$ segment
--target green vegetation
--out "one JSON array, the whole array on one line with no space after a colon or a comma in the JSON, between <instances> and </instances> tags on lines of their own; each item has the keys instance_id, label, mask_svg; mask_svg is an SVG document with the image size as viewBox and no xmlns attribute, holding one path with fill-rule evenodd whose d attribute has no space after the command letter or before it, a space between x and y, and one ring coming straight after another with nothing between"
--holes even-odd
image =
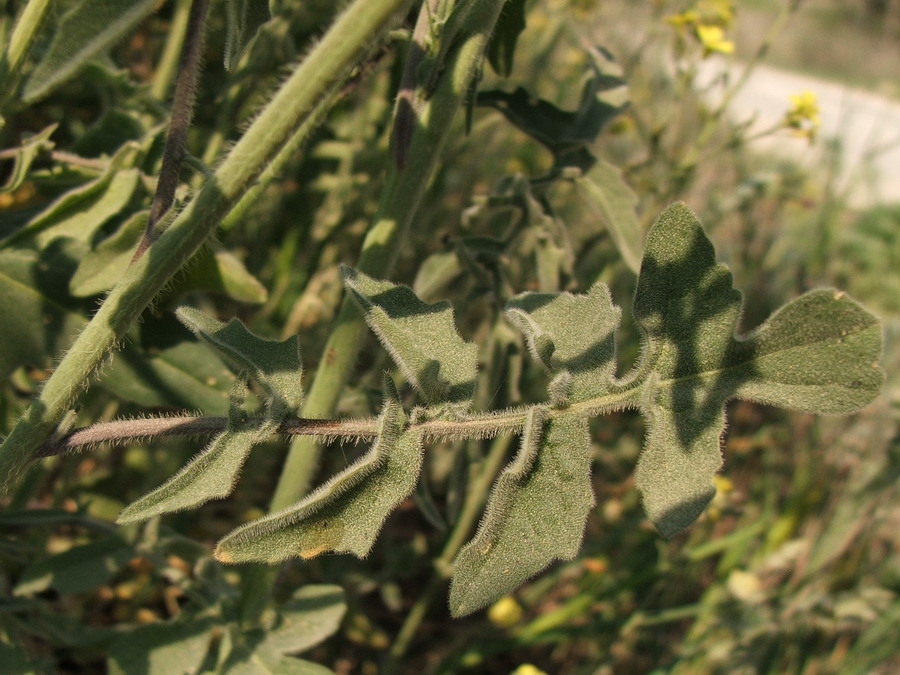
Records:
<instances>
[{"instance_id":1,"label":"green vegetation","mask_svg":"<svg viewBox=\"0 0 900 675\"><path fill-rule=\"evenodd\" d=\"M754 154L751 140L722 113L703 104L690 83L699 60L734 49L735 12L727 0L606 8L578 0L358 0L345 4L264 0L57 3L14 3L1 15L0 115L4 185L0 194L0 372L0 485L0 661L9 672L233 673L354 672L879 672L900 665L892 636L900 616L900 569L894 559L900 467L896 207L854 214L828 188L827 180ZM816 135L816 101L798 95L773 134ZM775 44L794 7L786 6L751 61Z\"/></svg>"}]
</instances>

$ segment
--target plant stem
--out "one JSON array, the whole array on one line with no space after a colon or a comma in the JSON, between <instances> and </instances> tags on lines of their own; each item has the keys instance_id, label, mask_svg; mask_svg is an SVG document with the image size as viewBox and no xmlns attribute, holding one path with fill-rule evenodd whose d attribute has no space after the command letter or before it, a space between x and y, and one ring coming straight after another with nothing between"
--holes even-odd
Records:
<instances>
[{"instance_id":1,"label":"plant stem","mask_svg":"<svg viewBox=\"0 0 900 675\"><path fill-rule=\"evenodd\" d=\"M134 254L135 260L143 255L154 239L156 225L173 204L185 151L188 130L190 126L201 59L209 0L192 0L180 61L169 127L167 132L161 168L156 190L143 236Z\"/></svg>"},{"instance_id":2,"label":"plant stem","mask_svg":"<svg viewBox=\"0 0 900 675\"><path fill-rule=\"evenodd\" d=\"M347 78L351 68L374 38L384 35L392 25L396 14L407 6L410 0L356 0L337 19L310 54L294 71L196 196L148 250L131 266L61 361L39 395L20 418L0 448L0 494L9 492L16 484L31 457L53 432L94 372L162 288L203 243L231 208L245 193L301 122L308 118L320 100Z\"/></svg>"},{"instance_id":3,"label":"plant stem","mask_svg":"<svg viewBox=\"0 0 900 675\"><path fill-rule=\"evenodd\" d=\"M0 58L0 114L15 95L17 91L17 85L21 75L21 66L31 47L52 0L29 0L22 10L14 28L5 52Z\"/></svg>"}]
</instances>

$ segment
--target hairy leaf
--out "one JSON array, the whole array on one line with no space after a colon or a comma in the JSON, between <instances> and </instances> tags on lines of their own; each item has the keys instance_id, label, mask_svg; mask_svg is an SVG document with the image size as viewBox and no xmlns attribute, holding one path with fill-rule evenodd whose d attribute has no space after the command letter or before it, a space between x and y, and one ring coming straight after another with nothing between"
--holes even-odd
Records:
<instances>
[{"instance_id":1,"label":"hairy leaf","mask_svg":"<svg viewBox=\"0 0 900 675\"><path fill-rule=\"evenodd\" d=\"M193 308L181 307L176 312L178 319L193 332L210 345L241 373L254 378L272 399L269 414L279 420L298 409L302 401L302 366L299 349L299 342L296 336L277 342L260 338L249 331L243 323L234 318L226 325Z\"/></svg>"},{"instance_id":2,"label":"hairy leaf","mask_svg":"<svg viewBox=\"0 0 900 675\"><path fill-rule=\"evenodd\" d=\"M237 66L239 60L257 34L258 29L271 18L269 0L226 0L226 17L227 33L224 60L225 70L231 70Z\"/></svg>"},{"instance_id":3,"label":"hairy leaf","mask_svg":"<svg viewBox=\"0 0 900 675\"><path fill-rule=\"evenodd\" d=\"M226 536L217 546L215 556L223 562L261 561L273 563L292 557L311 558L326 552L350 552L362 558L367 555L388 515L414 488L422 463L422 438L416 431L403 431L405 415L391 387L381 415L378 438L366 455L297 504L282 511L244 525Z\"/></svg>"},{"instance_id":4,"label":"hairy leaf","mask_svg":"<svg viewBox=\"0 0 900 675\"><path fill-rule=\"evenodd\" d=\"M119 524L141 521L159 515L196 507L210 500L228 496L233 489L241 469L253 446L263 441L272 434L277 426L276 422L270 420L262 425L230 429L217 436L206 449L196 456L167 482L129 505L122 511L117 520Z\"/></svg>"},{"instance_id":5,"label":"hairy leaf","mask_svg":"<svg viewBox=\"0 0 900 675\"><path fill-rule=\"evenodd\" d=\"M53 39L46 53L25 84L22 97L27 104L43 97L71 77L91 59L121 39L143 19L153 11L158 4L157 0L80 0L56 24Z\"/></svg>"},{"instance_id":6,"label":"hairy leaf","mask_svg":"<svg viewBox=\"0 0 900 675\"><path fill-rule=\"evenodd\" d=\"M876 396L884 377L877 364L881 349L881 332L876 318L844 294L829 290L813 291L788 304L757 330L744 337L734 335L741 310L741 294L733 288L731 274L725 266L716 264L713 248L693 213L681 203L668 208L652 227L648 237L634 304L634 314L646 341L640 371L646 374L640 404L647 421L647 441L635 474L649 516L663 534L670 537L694 522L714 494L712 478L721 465L720 437L724 430L724 405L730 398L746 398L811 412L845 413L857 410Z\"/></svg>"},{"instance_id":7,"label":"hairy leaf","mask_svg":"<svg viewBox=\"0 0 900 675\"><path fill-rule=\"evenodd\" d=\"M612 302L608 288L603 283L596 283L585 295L528 293L517 296L507 303L506 317L523 333L532 356L555 376L566 372L570 377L569 390L564 398L578 401L609 392L615 368L615 331L619 324L621 312Z\"/></svg>"},{"instance_id":8,"label":"hairy leaf","mask_svg":"<svg viewBox=\"0 0 900 675\"><path fill-rule=\"evenodd\" d=\"M460 552L456 558L450 596L450 608L454 616L467 615L487 605L513 590L557 559L572 559L579 551L588 514L595 501L590 481L591 447L586 420L564 415L547 422L545 411L538 407L529 409L519 453L497 480L483 520L474 538Z\"/></svg>"},{"instance_id":9,"label":"hairy leaf","mask_svg":"<svg viewBox=\"0 0 900 675\"><path fill-rule=\"evenodd\" d=\"M636 211L638 197L625 181L619 168L601 159L585 174L574 181L583 200L605 225L624 262L635 274L639 271L642 254L642 234Z\"/></svg>"},{"instance_id":10,"label":"hairy leaf","mask_svg":"<svg viewBox=\"0 0 900 675\"><path fill-rule=\"evenodd\" d=\"M477 371L477 345L465 342L456 332L452 307L446 302L428 304L421 301L408 287L374 279L348 268L344 268L345 283L362 309L366 320L408 380L417 387L429 403L467 403L473 396Z\"/></svg>"},{"instance_id":11,"label":"hairy leaf","mask_svg":"<svg viewBox=\"0 0 900 675\"><path fill-rule=\"evenodd\" d=\"M509 77L512 71L515 48L519 36L526 26L526 0L509 0L505 2L487 50L487 57L494 71L502 77Z\"/></svg>"}]
</instances>

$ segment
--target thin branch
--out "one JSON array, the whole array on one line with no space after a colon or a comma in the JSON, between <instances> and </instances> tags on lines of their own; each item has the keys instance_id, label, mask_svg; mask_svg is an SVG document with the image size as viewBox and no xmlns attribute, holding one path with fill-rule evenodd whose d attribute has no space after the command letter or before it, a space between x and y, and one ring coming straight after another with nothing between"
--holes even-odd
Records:
<instances>
[{"instance_id":1,"label":"thin branch","mask_svg":"<svg viewBox=\"0 0 900 675\"><path fill-rule=\"evenodd\" d=\"M172 206L179 181L179 174L184 157L188 130L190 126L204 41L204 31L209 0L193 0L188 21L187 32L182 52L173 100L170 125L167 133L162 163L156 191L143 237L134 255L134 259L140 258L153 242L155 226Z\"/></svg>"},{"instance_id":2,"label":"thin branch","mask_svg":"<svg viewBox=\"0 0 900 675\"><path fill-rule=\"evenodd\" d=\"M106 443L118 444L174 437L210 436L223 432L228 428L229 420L225 417L184 416L123 419L105 423L99 423L77 429L49 441L34 454L35 459L53 456ZM377 420L306 419L290 418L281 423L276 432L288 435L315 435L336 438L373 438L377 436ZM265 420L261 418L247 418L246 425L261 425Z\"/></svg>"}]
</instances>

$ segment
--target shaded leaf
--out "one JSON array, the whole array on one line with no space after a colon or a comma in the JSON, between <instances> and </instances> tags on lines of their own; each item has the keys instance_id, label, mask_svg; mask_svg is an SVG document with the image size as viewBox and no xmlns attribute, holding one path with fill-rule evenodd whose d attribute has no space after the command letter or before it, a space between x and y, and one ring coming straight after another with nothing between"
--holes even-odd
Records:
<instances>
[{"instance_id":1,"label":"shaded leaf","mask_svg":"<svg viewBox=\"0 0 900 675\"><path fill-rule=\"evenodd\" d=\"M270 421L261 425L229 429L215 438L204 451L197 455L177 473L164 484L130 504L119 515L116 522L123 524L145 520L154 516L192 508L211 500L228 496L233 489L241 469L253 446L265 440L276 430L277 423Z\"/></svg>"},{"instance_id":2,"label":"shaded leaf","mask_svg":"<svg viewBox=\"0 0 900 675\"><path fill-rule=\"evenodd\" d=\"M545 411L535 406L529 409L519 453L496 481L484 518L475 536L460 552L456 558L450 594L450 608L454 616L464 616L490 604L541 571L554 560L574 558L580 548L587 517L595 501L590 481L591 447L586 420L564 415L547 422Z\"/></svg>"},{"instance_id":3,"label":"shaded leaf","mask_svg":"<svg viewBox=\"0 0 900 675\"><path fill-rule=\"evenodd\" d=\"M585 295L524 293L507 302L506 316L525 336L528 348L534 358L552 375L567 373L572 377L566 397L576 401L605 394L610 390L615 369L615 331L619 325L621 310L613 304L609 291L605 284L597 283Z\"/></svg>"},{"instance_id":4,"label":"shaded leaf","mask_svg":"<svg viewBox=\"0 0 900 675\"><path fill-rule=\"evenodd\" d=\"M96 232L111 218L122 212L130 203L140 183L140 172L136 169L117 170L114 166L102 176L83 186L68 191L18 231L0 243L3 248L30 246L41 249L57 238L68 238L84 243L89 243Z\"/></svg>"},{"instance_id":5,"label":"shaded leaf","mask_svg":"<svg viewBox=\"0 0 900 675\"><path fill-rule=\"evenodd\" d=\"M31 595L52 588L63 594L86 592L104 584L123 568L136 554L134 548L118 536L112 536L85 544L76 546L30 566L25 570L13 591L15 595Z\"/></svg>"},{"instance_id":6,"label":"shaded leaf","mask_svg":"<svg viewBox=\"0 0 900 675\"><path fill-rule=\"evenodd\" d=\"M813 291L788 304L757 330L744 337L734 335L741 310L741 294L733 288L731 274L725 266L716 264L713 248L693 213L681 203L668 208L652 227L648 237L634 304L634 315L646 340L640 371L646 374L640 404L647 421L647 440L635 474L648 516L665 536L672 536L692 523L715 493L711 478L721 465L720 438L724 430L724 404L731 398L746 398L811 412L845 413L857 410L876 396L884 377L877 364L881 349L881 331L876 318L844 294L828 290Z\"/></svg>"},{"instance_id":7,"label":"shaded leaf","mask_svg":"<svg viewBox=\"0 0 900 675\"><path fill-rule=\"evenodd\" d=\"M414 488L422 464L422 440L419 432L403 431L405 415L396 397L396 392L390 392L380 418L379 435L369 452L296 505L238 528L219 542L214 555L223 562L259 561L273 563L292 557L311 558L326 552L349 552L361 557L368 554L386 518Z\"/></svg>"},{"instance_id":8,"label":"shaded leaf","mask_svg":"<svg viewBox=\"0 0 900 675\"><path fill-rule=\"evenodd\" d=\"M166 622L159 622L141 626L112 641L108 647L108 672L112 675L156 675L160 673L190 673L198 671L208 650L213 628L217 622L213 617L186 617L183 613L178 619Z\"/></svg>"},{"instance_id":9,"label":"shaded leaf","mask_svg":"<svg viewBox=\"0 0 900 675\"><path fill-rule=\"evenodd\" d=\"M5 377L22 364L32 364L43 367L49 358L68 346L86 323L82 313L58 298L65 298L65 288L55 274L56 270L49 263L47 255L28 250L0 249L0 314L3 318L2 343L0 350L0 376Z\"/></svg>"},{"instance_id":10,"label":"shaded leaf","mask_svg":"<svg viewBox=\"0 0 900 675\"><path fill-rule=\"evenodd\" d=\"M403 374L422 394L429 403L467 403L473 396L477 371L477 345L465 342L456 332L453 311L448 302L428 304L421 301L408 287L373 279L349 268L343 268L345 283L362 309L367 323L393 358Z\"/></svg>"},{"instance_id":11,"label":"shaded leaf","mask_svg":"<svg viewBox=\"0 0 900 675\"><path fill-rule=\"evenodd\" d=\"M37 133L25 138L21 146L16 149L13 167L6 184L0 187L0 194L15 191L25 180L32 163L40 154L53 148L55 144L48 139L59 125L54 123Z\"/></svg>"},{"instance_id":12,"label":"shaded leaf","mask_svg":"<svg viewBox=\"0 0 900 675\"><path fill-rule=\"evenodd\" d=\"M212 244L203 247L193 259L184 277L175 281L173 292L182 293L191 290L203 290L221 293L235 301L251 304L263 304L268 298L267 289L249 272L241 261L231 253Z\"/></svg>"},{"instance_id":13,"label":"shaded leaf","mask_svg":"<svg viewBox=\"0 0 900 675\"><path fill-rule=\"evenodd\" d=\"M224 59L224 66L226 70L231 70L236 67L241 57L255 37L259 28L271 18L269 0L227 0L226 9L226 20L227 32Z\"/></svg>"},{"instance_id":14,"label":"shaded leaf","mask_svg":"<svg viewBox=\"0 0 900 675\"><path fill-rule=\"evenodd\" d=\"M133 258L137 244L145 229L150 210L143 210L132 215L109 237L105 239L83 257L69 284L69 290L75 297L88 297L100 294L111 289L121 278Z\"/></svg>"},{"instance_id":15,"label":"shaded leaf","mask_svg":"<svg viewBox=\"0 0 900 675\"><path fill-rule=\"evenodd\" d=\"M44 96L77 73L88 61L120 40L142 20L153 11L158 4L157 0L81 0L63 15L55 27L54 35L48 50L25 83L22 98L27 103L31 103Z\"/></svg>"},{"instance_id":16,"label":"shaded leaf","mask_svg":"<svg viewBox=\"0 0 900 675\"><path fill-rule=\"evenodd\" d=\"M290 654L298 654L320 643L337 631L347 609L343 588L333 585L308 585L302 587L293 594L291 598L280 606L274 623L267 628L264 638L254 651L268 660L275 660Z\"/></svg>"},{"instance_id":17,"label":"shaded leaf","mask_svg":"<svg viewBox=\"0 0 900 675\"><path fill-rule=\"evenodd\" d=\"M636 214L637 196L624 179L620 169L602 159L597 161L590 171L575 180L575 184L581 197L588 207L603 223L627 266L635 273L639 271L643 248L641 227Z\"/></svg>"},{"instance_id":18,"label":"shaded leaf","mask_svg":"<svg viewBox=\"0 0 900 675\"><path fill-rule=\"evenodd\" d=\"M298 409L302 401L302 366L299 349L299 342L296 336L280 342L260 338L248 330L244 324L237 319L232 319L228 324L224 324L190 307L181 307L175 312L178 319L201 339L211 345L223 358L240 372L255 379L272 399L269 413L279 420Z\"/></svg>"},{"instance_id":19,"label":"shaded leaf","mask_svg":"<svg viewBox=\"0 0 900 675\"><path fill-rule=\"evenodd\" d=\"M509 77L512 71L514 54L517 41L520 34L526 27L526 0L509 0L504 3L503 8L497 22L487 50L488 59L495 72L502 77Z\"/></svg>"}]
</instances>

